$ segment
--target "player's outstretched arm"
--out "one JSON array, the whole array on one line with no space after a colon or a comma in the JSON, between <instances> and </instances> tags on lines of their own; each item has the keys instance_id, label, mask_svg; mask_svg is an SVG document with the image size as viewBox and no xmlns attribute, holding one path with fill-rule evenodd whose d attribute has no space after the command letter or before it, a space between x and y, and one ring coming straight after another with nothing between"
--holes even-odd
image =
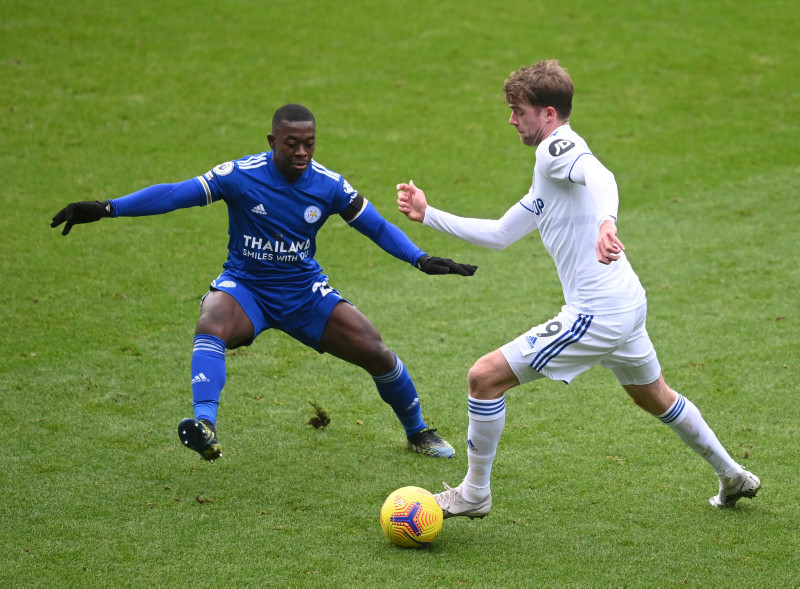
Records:
<instances>
[{"instance_id":1,"label":"player's outstretched arm","mask_svg":"<svg viewBox=\"0 0 800 589\"><path fill-rule=\"evenodd\" d=\"M419 222L439 231L473 244L494 249L504 249L536 229L535 216L531 214L527 208L518 203L513 206L499 219L482 219L461 217L429 206L424 191L417 187L412 180L407 183L396 184L398 210L411 220Z\"/></svg>"},{"instance_id":2,"label":"player's outstretched arm","mask_svg":"<svg viewBox=\"0 0 800 589\"><path fill-rule=\"evenodd\" d=\"M67 235L74 225L95 222L103 218L112 216L113 210L112 206L109 201L81 201L71 203L57 213L52 219L50 226L54 229L64 223L62 235Z\"/></svg>"},{"instance_id":3,"label":"player's outstretched arm","mask_svg":"<svg viewBox=\"0 0 800 589\"><path fill-rule=\"evenodd\" d=\"M194 178L177 183L154 185L125 196L107 201L87 201L71 203L52 218L51 227L56 227L65 223L62 235L67 235L75 224L90 223L105 217L127 216L131 217L161 214L183 208L206 205L212 201L198 180Z\"/></svg>"}]
</instances>

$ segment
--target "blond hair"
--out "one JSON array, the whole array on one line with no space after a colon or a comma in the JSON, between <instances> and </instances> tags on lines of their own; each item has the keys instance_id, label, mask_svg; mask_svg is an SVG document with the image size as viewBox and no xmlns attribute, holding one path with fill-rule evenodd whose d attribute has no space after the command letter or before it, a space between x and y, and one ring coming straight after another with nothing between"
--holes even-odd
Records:
<instances>
[{"instance_id":1,"label":"blond hair","mask_svg":"<svg viewBox=\"0 0 800 589\"><path fill-rule=\"evenodd\" d=\"M504 83L503 90L507 104L523 101L540 108L551 106L555 109L561 119L568 119L572 109L572 100L574 93L574 86L569 74L559 63L557 59L542 60L530 66L521 67L516 71L511 73Z\"/></svg>"}]
</instances>

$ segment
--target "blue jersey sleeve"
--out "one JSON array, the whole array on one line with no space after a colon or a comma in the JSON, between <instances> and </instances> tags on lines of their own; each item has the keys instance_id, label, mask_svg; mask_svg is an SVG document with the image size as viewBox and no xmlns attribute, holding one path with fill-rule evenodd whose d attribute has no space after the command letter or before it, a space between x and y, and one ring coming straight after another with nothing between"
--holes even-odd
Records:
<instances>
[{"instance_id":1,"label":"blue jersey sleeve","mask_svg":"<svg viewBox=\"0 0 800 589\"><path fill-rule=\"evenodd\" d=\"M426 255L424 251L417 247L399 228L385 220L370 202L366 202L365 206L357 216L351 221L350 225L372 240L384 250L393 256L414 265L421 256Z\"/></svg>"},{"instance_id":2,"label":"blue jersey sleeve","mask_svg":"<svg viewBox=\"0 0 800 589\"><path fill-rule=\"evenodd\" d=\"M113 217L123 216L130 217L154 215L166 213L179 209L209 204L210 200L205 189L196 177L179 183L154 185L128 195L114 199L110 199L113 209Z\"/></svg>"}]
</instances>

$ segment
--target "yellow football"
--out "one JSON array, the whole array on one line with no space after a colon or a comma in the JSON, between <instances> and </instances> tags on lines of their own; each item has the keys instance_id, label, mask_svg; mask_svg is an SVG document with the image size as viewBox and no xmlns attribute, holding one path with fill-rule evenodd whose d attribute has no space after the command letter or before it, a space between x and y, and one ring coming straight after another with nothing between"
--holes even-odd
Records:
<instances>
[{"instance_id":1,"label":"yellow football","mask_svg":"<svg viewBox=\"0 0 800 589\"><path fill-rule=\"evenodd\" d=\"M404 547L424 547L430 544L440 533L443 523L443 513L432 493L422 488L413 486L408 486L396 490L389 495L383 504L380 515L381 525L385 534L394 544Z\"/></svg>"}]
</instances>

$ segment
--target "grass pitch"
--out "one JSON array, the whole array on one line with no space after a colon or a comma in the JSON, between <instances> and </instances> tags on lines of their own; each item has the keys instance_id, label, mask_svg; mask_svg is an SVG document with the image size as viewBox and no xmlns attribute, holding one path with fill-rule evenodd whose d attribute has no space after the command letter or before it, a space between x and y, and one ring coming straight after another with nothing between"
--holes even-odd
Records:
<instances>
[{"instance_id":1,"label":"grass pitch","mask_svg":"<svg viewBox=\"0 0 800 589\"><path fill-rule=\"evenodd\" d=\"M54 3L11 0L3 4L0 101L3 292L0 367L0 483L5 493L0 508L0 586L268 585L273 586L521 586L525 585L794 586L800 584L797 391L800 267L797 262L800 174L797 161L799 52L795 31L800 9L791 1L595 3L402 1L269 3L176 1L115 4L89 0ZM408 484L438 490L443 480L456 485L465 474L466 372L475 359L556 312L562 299L555 272L535 235L502 253L475 248L405 221L395 210L394 184L412 177L438 206L470 216L499 216L527 190L534 157L508 125L500 87L508 72L544 57L561 59L578 88L571 123L615 174L621 191L620 235L649 294L649 329L669 382L696 403L733 456L763 478L762 496L730 511L713 511L705 501L717 491L714 473L666 428L634 407L608 373L595 368L568 386L547 382L519 388L508 394L508 420L493 473L494 510L484 521L450 520L429 550L411 551L392 547L379 528L378 511L388 492ZM252 347L231 352L218 429L225 458L210 466L179 445L175 425L191 412L189 362L199 300L225 259L226 213L223 205L143 219L118 219L75 228L67 239L48 227L51 216L69 201L117 197L154 183L184 180L231 158L263 151L273 109L295 100L310 107L318 119L317 159L346 178L425 250L481 266L474 278L428 277L387 256L362 236L333 218L319 236L319 259L337 288L369 316L415 377L426 419L458 447L453 461L429 460L406 452L401 429L361 370L309 350L280 333L265 333ZM324 430L309 426L314 403L332 419Z\"/></svg>"}]
</instances>

